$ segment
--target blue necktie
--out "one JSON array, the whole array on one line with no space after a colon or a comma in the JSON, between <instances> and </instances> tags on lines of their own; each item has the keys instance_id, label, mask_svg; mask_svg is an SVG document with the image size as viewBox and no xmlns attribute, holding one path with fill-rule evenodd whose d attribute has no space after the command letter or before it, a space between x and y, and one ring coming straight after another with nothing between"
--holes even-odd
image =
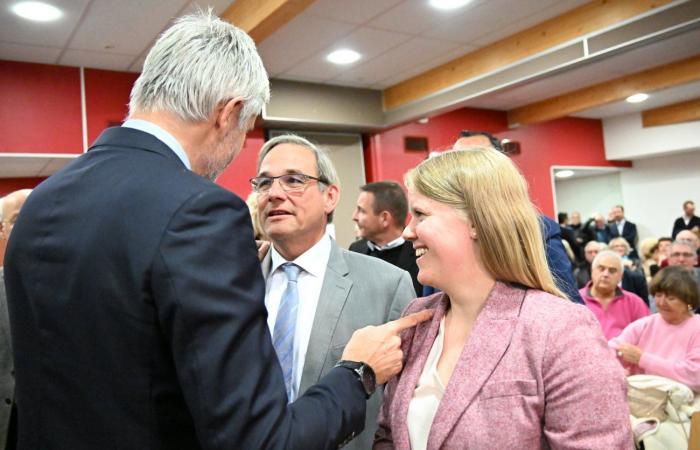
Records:
<instances>
[{"instance_id":1,"label":"blue necktie","mask_svg":"<svg viewBox=\"0 0 700 450\"><path fill-rule=\"evenodd\" d=\"M288 280L287 285L282 297L273 332L273 343L282 369L289 402L292 402L296 396L294 384L294 342L298 305L299 299L298 294L297 279L301 269L299 266L291 263L286 263L281 266L286 275Z\"/></svg>"}]
</instances>

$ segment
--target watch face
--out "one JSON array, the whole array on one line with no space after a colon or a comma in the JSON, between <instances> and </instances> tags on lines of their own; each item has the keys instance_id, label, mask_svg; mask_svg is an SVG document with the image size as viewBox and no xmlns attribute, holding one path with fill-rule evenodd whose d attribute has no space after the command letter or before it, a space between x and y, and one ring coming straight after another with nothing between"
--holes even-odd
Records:
<instances>
[{"instance_id":1,"label":"watch face","mask_svg":"<svg viewBox=\"0 0 700 450\"><path fill-rule=\"evenodd\" d=\"M358 373L362 382L363 386L368 397L372 395L376 389L376 384L375 375L371 367L365 364L361 364L363 365L358 369Z\"/></svg>"}]
</instances>

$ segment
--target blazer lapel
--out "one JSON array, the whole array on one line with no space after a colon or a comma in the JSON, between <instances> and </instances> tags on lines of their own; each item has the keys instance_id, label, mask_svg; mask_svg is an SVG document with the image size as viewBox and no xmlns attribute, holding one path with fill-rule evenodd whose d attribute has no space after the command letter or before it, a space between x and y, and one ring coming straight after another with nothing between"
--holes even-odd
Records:
<instances>
[{"instance_id":1,"label":"blazer lapel","mask_svg":"<svg viewBox=\"0 0 700 450\"><path fill-rule=\"evenodd\" d=\"M404 367L400 375L401 379L397 386L394 396L395 408L397 412L394 416L392 423L392 432L397 449L410 448L410 441L406 419L408 415L409 405L431 349L439 330L440 323L446 312L448 301L445 293L439 293L440 298L436 303L434 315L430 321L419 324L414 329L413 343L419 343L417 348L402 348L404 354L410 356L404 363ZM406 338L402 334L402 339Z\"/></svg>"},{"instance_id":2,"label":"blazer lapel","mask_svg":"<svg viewBox=\"0 0 700 450\"><path fill-rule=\"evenodd\" d=\"M330 349L333 335L344 305L348 297L353 282L348 278L349 270L346 262L336 243L332 241L331 251L318 302L306 355L300 386L300 392L304 392L320 379L328 353Z\"/></svg>"},{"instance_id":3,"label":"blazer lapel","mask_svg":"<svg viewBox=\"0 0 700 450\"><path fill-rule=\"evenodd\" d=\"M447 386L442 400L434 418L428 441L428 449L440 449L463 413L473 401L505 353L511 341L523 300L526 291L497 282L489 296L485 305L476 322Z\"/></svg>"}]
</instances>

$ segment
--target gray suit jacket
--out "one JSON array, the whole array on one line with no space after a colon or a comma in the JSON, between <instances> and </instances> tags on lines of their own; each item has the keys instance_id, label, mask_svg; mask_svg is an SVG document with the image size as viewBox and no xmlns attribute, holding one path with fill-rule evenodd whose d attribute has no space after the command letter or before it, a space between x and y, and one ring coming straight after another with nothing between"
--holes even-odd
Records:
<instances>
[{"instance_id":1,"label":"gray suit jacket","mask_svg":"<svg viewBox=\"0 0 700 450\"><path fill-rule=\"evenodd\" d=\"M0 266L0 447L4 447L6 442L8 429L14 397L14 384L13 363L8 315L6 295L4 280L4 270Z\"/></svg>"},{"instance_id":2,"label":"gray suit jacket","mask_svg":"<svg viewBox=\"0 0 700 450\"><path fill-rule=\"evenodd\" d=\"M330 255L314 319L312 331L307 351L299 392L303 393L329 371L340 359L344 348L355 330L370 325L379 325L400 317L403 310L416 295L409 273L381 260L342 249L333 240ZM344 448L355 450L371 450L375 431L377 427L377 418L381 402L381 389L368 400L364 431ZM267 280L271 267L271 256L269 251L262 264L263 274Z\"/></svg>"}]
</instances>

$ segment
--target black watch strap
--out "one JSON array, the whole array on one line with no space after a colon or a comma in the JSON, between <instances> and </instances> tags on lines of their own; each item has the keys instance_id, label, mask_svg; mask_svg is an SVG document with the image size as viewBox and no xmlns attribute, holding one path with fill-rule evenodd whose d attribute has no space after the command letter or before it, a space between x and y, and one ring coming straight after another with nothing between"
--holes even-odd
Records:
<instances>
[{"instance_id":1,"label":"black watch strap","mask_svg":"<svg viewBox=\"0 0 700 450\"><path fill-rule=\"evenodd\" d=\"M361 383L367 398L371 397L376 389L376 380L374 372L370 366L363 362L350 361L346 360L340 360L334 367L343 367L352 370L358 377L358 379Z\"/></svg>"}]
</instances>

